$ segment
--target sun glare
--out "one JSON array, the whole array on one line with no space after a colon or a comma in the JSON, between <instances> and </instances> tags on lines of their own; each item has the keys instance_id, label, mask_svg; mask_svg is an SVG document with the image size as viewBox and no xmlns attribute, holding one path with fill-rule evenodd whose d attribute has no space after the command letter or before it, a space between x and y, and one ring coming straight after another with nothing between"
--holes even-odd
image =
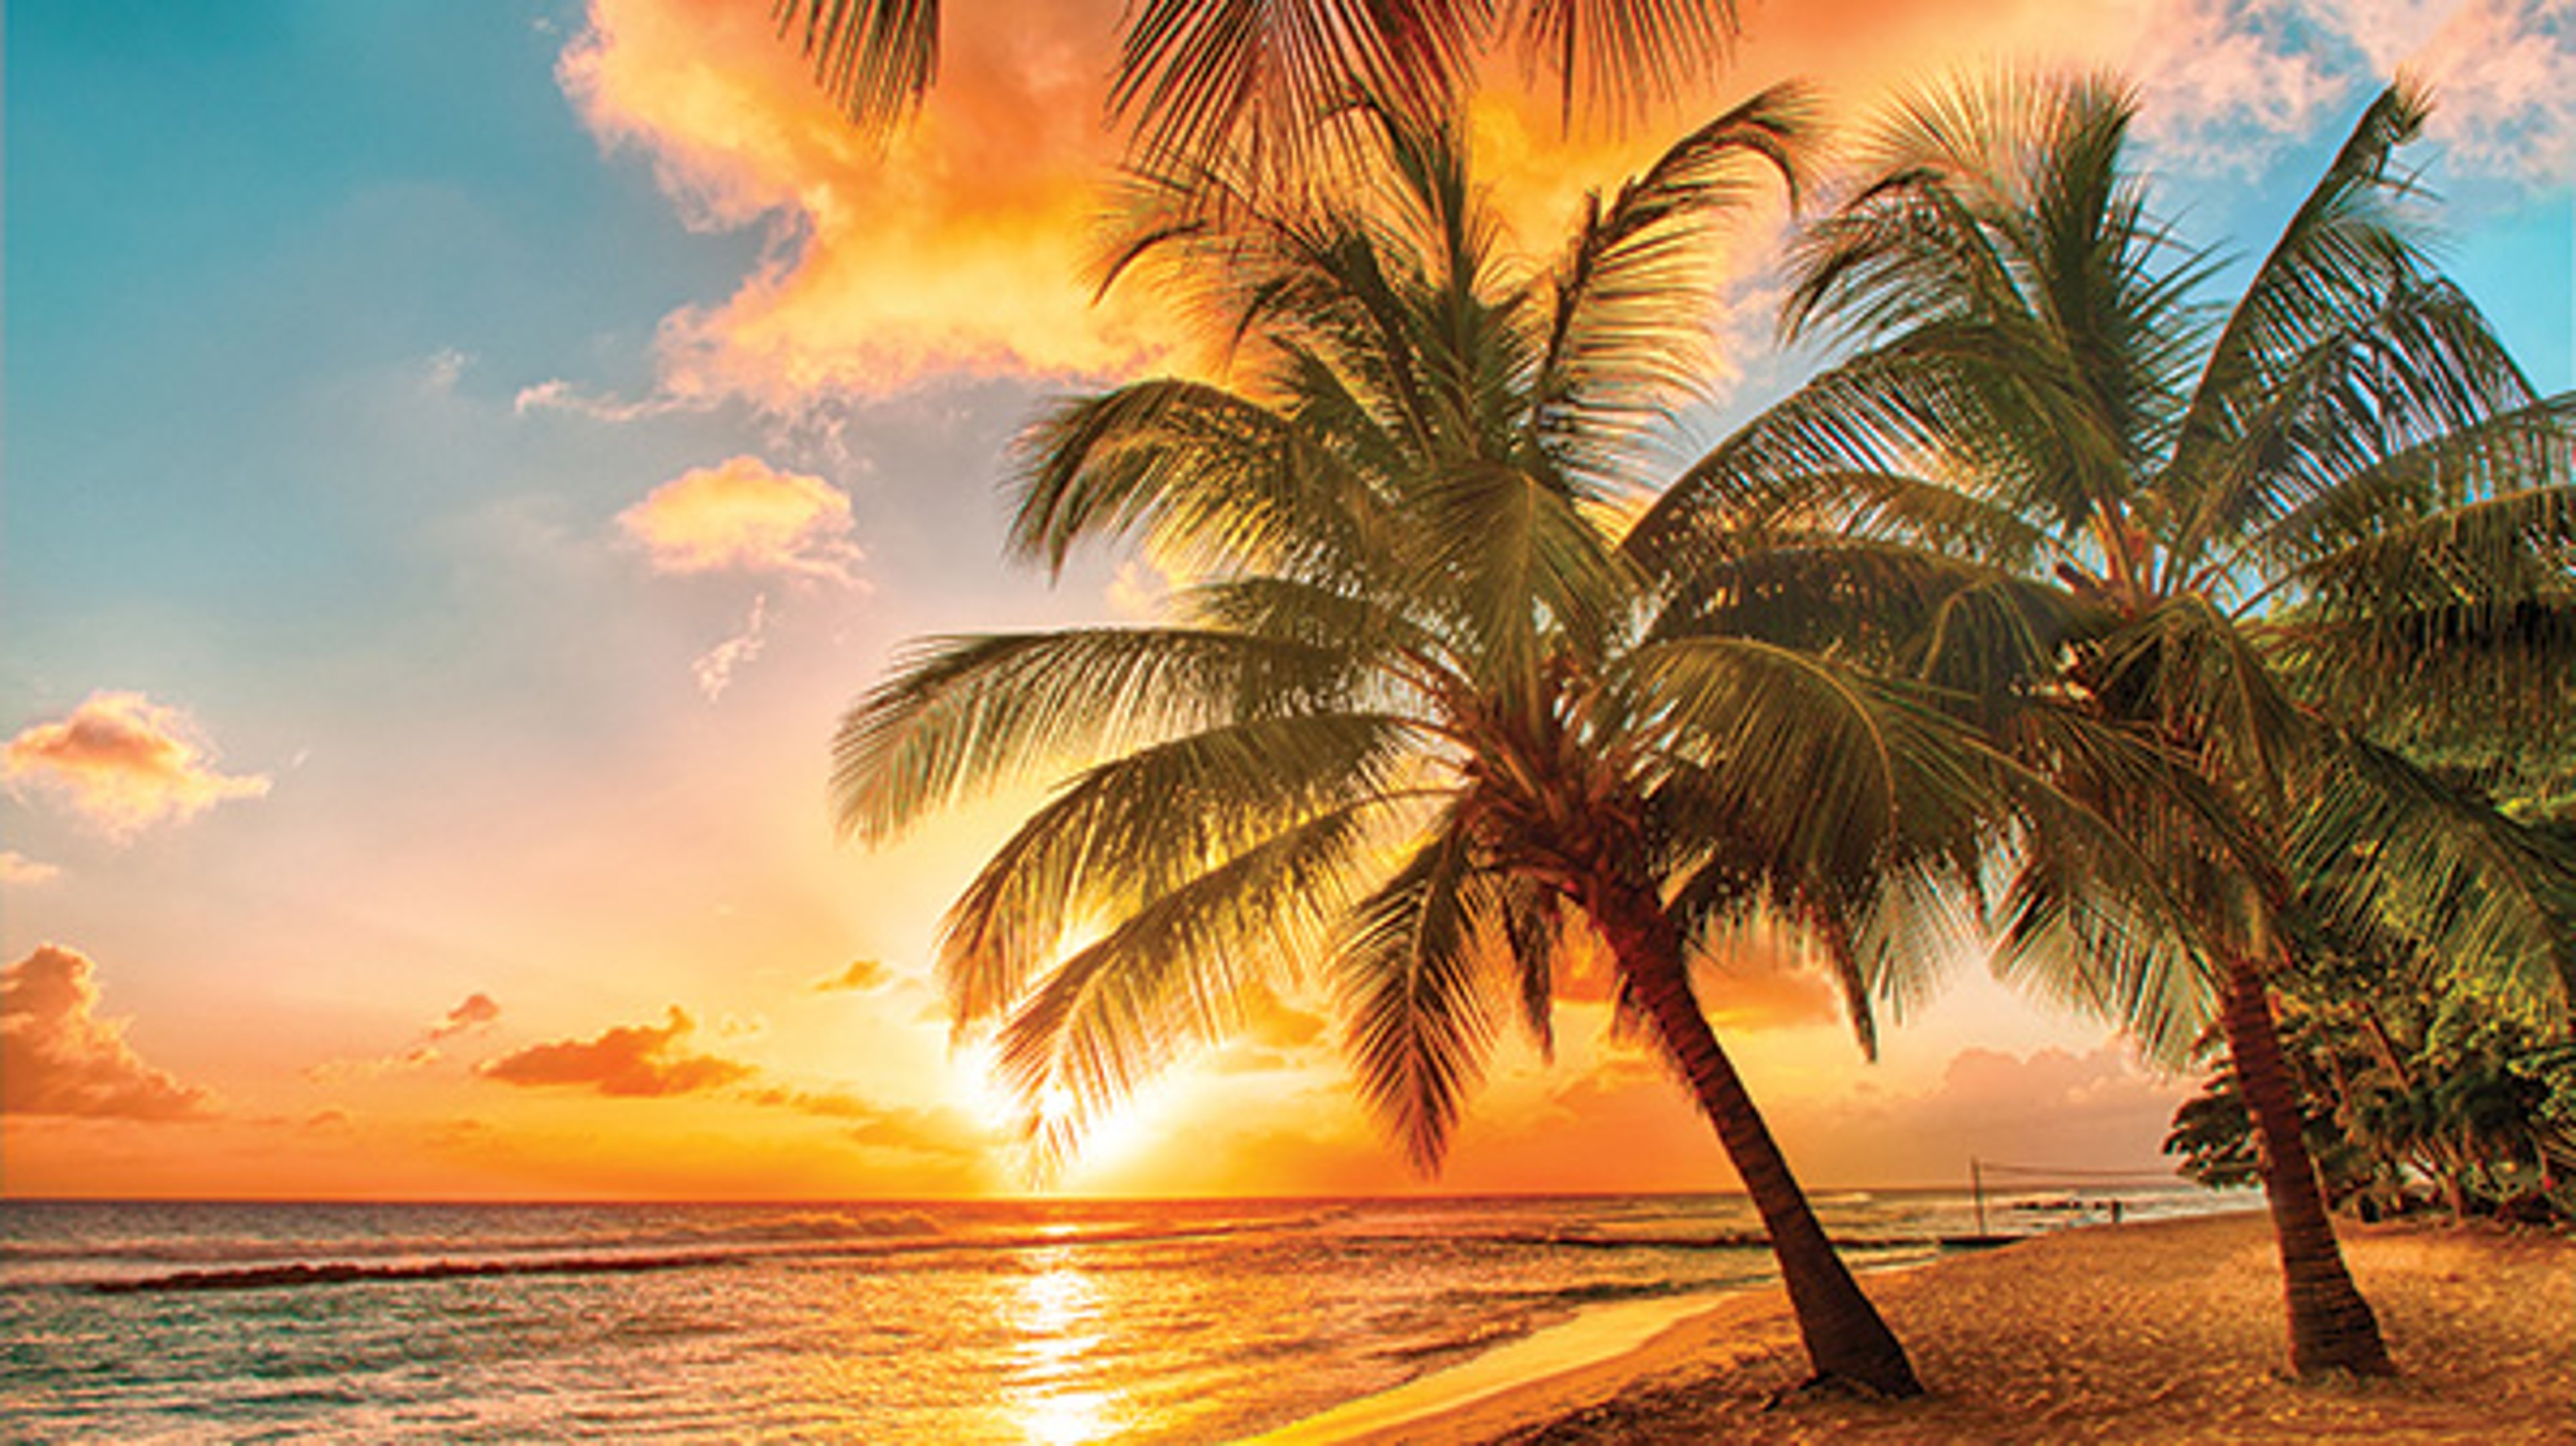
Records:
<instances>
[{"instance_id":1,"label":"sun glare","mask_svg":"<svg viewBox=\"0 0 2576 1446\"><path fill-rule=\"evenodd\" d=\"M1068 1264L1058 1264L1021 1282L1017 1327L1021 1337L1012 1395L1013 1413L1028 1440L1041 1446L1071 1446L1113 1437L1119 1427L1119 1393L1108 1389L1066 1389L1066 1382L1080 1378L1082 1363L1101 1341L1099 1292L1088 1276ZM1069 1252L1050 1251L1039 1259L1067 1260Z\"/></svg>"}]
</instances>

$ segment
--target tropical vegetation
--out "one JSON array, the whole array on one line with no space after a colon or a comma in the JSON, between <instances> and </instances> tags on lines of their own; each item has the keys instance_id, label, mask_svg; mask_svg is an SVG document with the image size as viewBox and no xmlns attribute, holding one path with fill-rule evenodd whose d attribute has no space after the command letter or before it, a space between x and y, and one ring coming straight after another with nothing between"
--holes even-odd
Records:
<instances>
[{"instance_id":1,"label":"tropical vegetation","mask_svg":"<svg viewBox=\"0 0 2576 1446\"><path fill-rule=\"evenodd\" d=\"M959 1019L991 1022L1039 1145L1058 1150L1148 1072L1238 1025L1250 1000L1316 972L1333 990L1360 1092L1419 1166L1435 1167L1504 1027L1515 1018L1545 1048L1558 973L1577 949L1612 961L1619 1018L1667 1059L1710 1121L1767 1226L1817 1374L1892 1395L1919 1389L1907 1357L1835 1254L1701 1007L1697 967L1749 929L1792 930L1845 984L1865 1040L1875 999L1918 992L1938 955L1923 948L2019 820L2051 803L1938 694L1864 671L1865 636L1843 657L1802 637L1826 602L1724 627L1705 587L1659 590L1622 544L1660 424L1698 377L1715 271L1707 233L1768 172L1794 175L1810 109L1793 91L1771 91L1692 132L1614 194L1594 196L1553 261L1525 262L1477 191L1461 132L1374 107L1351 112L1367 162L1310 188L1281 189L1217 161L1136 174L1109 272L1152 266L1175 304L1236 345L1225 385L1158 377L1059 403L1030 431L1015 494L1015 546L1055 567L1079 544L1126 539L1190 578L1164 624L944 639L915 652L846 716L836 742L835 794L845 831L879 840L966 794L1032 775L1061 783L986 865L948 917L941 965ZM2066 824L2064 857L2084 850L2082 819ZM1696 581L1727 572L1714 551Z\"/></svg>"},{"instance_id":2,"label":"tropical vegetation","mask_svg":"<svg viewBox=\"0 0 2576 1446\"><path fill-rule=\"evenodd\" d=\"M2364 961L2408 957L2428 980L2474 979L2563 1032L2576 962L2564 849L2405 755L2409 737L2531 738L2565 726L2576 635L2575 397L2537 397L2476 308L2428 259L2419 190L2393 157L2424 121L2426 97L2402 85L2377 98L2230 306L2207 298L2227 258L2186 246L2156 214L2125 154L2133 97L2109 81L2007 77L1920 94L1898 105L1869 138L1849 192L1796 243L1786 331L1842 343L1845 357L1704 457L1636 528L1637 555L1666 573L1683 573L1767 514L1812 575L1865 578L1879 606L1910 588L1911 674L1974 699L2051 698L2137 732L2176 761L2164 788L2107 790L2024 741L2020 750L2160 858L2161 897L2187 929L2081 905L2058 877L2018 879L2002 901L2003 967L2127 1022L2166 1059L2181 1059L2215 1015L2237 1095L2250 1110L2283 1262L2295 1369L2385 1372L2389 1363L2371 1311L2345 1272L2305 1143L2299 1096L2276 1033L2272 989L2332 949Z\"/></svg>"}]
</instances>

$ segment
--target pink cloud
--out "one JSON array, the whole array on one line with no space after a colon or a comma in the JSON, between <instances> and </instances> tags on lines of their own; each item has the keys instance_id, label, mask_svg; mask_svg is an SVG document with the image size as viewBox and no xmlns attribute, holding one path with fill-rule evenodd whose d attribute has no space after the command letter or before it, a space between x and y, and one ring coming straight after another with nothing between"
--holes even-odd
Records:
<instances>
[{"instance_id":1,"label":"pink cloud","mask_svg":"<svg viewBox=\"0 0 2576 1446\"><path fill-rule=\"evenodd\" d=\"M2437 103L2427 133L2446 147L2452 169L2565 189L2576 176L2576 22L2562 0L2470 0L2463 4L2402 0L2348 0L2332 8L2377 73L2409 71L2435 86Z\"/></svg>"},{"instance_id":2,"label":"pink cloud","mask_svg":"<svg viewBox=\"0 0 2576 1446\"><path fill-rule=\"evenodd\" d=\"M2299 0L2188 0L2151 9L2148 23L2115 63L2141 90L2141 107L2134 126L2166 168L2203 173L2234 173L2252 179L2284 144L2339 122L2334 108L2350 99L2352 85L2297 40L2302 21Z\"/></svg>"},{"instance_id":3,"label":"pink cloud","mask_svg":"<svg viewBox=\"0 0 2576 1446\"><path fill-rule=\"evenodd\" d=\"M209 1095L140 1060L124 1037L127 1021L96 1017L100 994L93 962L75 951L45 944L26 957L0 969L0 1113L157 1120L185 1119L208 1113Z\"/></svg>"},{"instance_id":4,"label":"pink cloud","mask_svg":"<svg viewBox=\"0 0 2576 1446\"><path fill-rule=\"evenodd\" d=\"M227 776L214 767L212 750L184 710L154 703L138 692L102 691L94 693L63 720L27 726L0 750L0 778L15 792L31 786L58 799L73 813L120 843L158 824L183 822L225 801L265 796L272 784L265 775Z\"/></svg>"},{"instance_id":5,"label":"pink cloud","mask_svg":"<svg viewBox=\"0 0 2576 1446\"><path fill-rule=\"evenodd\" d=\"M488 1078L523 1087L560 1086L588 1087L603 1095L618 1097L665 1097L716 1088L750 1078L753 1068L729 1059L687 1052L680 1043L695 1030L694 1019L674 1005L664 1025L614 1027L587 1041L562 1041L534 1045L485 1064L478 1072Z\"/></svg>"},{"instance_id":6,"label":"pink cloud","mask_svg":"<svg viewBox=\"0 0 2576 1446\"><path fill-rule=\"evenodd\" d=\"M722 572L771 573L849 585L856 582L851 570L863 556L849 538L853 527L849 498L818 476L775 470L757 457L737 456L715 466L693 469L657 488L617 517L623 534L646 551L656 572L679 574Z\"/></svg>"},{"instance_id":7,"label":"pink cloud","mask_svg":"<svg viewBox=\"0 0 2576 1446\"><path fill-rule=\"evenodd\" d=\"M1817 1178L1937 1181L1963 1177L1968 1157L2071 1170L2136 1170L2161 1177L2166 1163L2157 1151L2175 1108L2191 1087L2142 1069L2119 1047L2107 1046L2083 1052L2048 1047L2023 1055L1981 1048L1966 1048L1951 1059L1936 1085L1913 1091L1888 1090L1865 1081L1844 1098L1785 1105L1778 1113L1782 1135L1802 1142Z\"/></svg>"}]
</instances>

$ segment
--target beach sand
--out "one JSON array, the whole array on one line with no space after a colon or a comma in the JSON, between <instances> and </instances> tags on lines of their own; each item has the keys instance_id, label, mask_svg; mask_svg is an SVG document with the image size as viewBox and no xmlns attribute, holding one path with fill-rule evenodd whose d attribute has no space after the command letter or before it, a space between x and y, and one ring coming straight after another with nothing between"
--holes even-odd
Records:
<instances>
[{"instance_id":1,"label":"beach sand","mask_svg":"<svg viewBox=\"0 0 2576 1446\"><path fill-rule=\"evenodd\" d=\"M1868 1289L1911 1352L1929 1394L1903 1403L1792 1393L1805 1370L1784 1297L1776 1290L1729 1298L1613 1356L1582 1358L1579 1335L1564 1356L1499 1392L1451 1392L1439 1409L1388 1422L1386 1412L1299 1438L1384 1443L1839 1442L2576 1442L2576 1241L2539 1234L2425 1225L2343 1228L2347 1260L2378 1312L2401 1374L2396 1380L2288 1381L2280 1279L2266 1217L2257 1213L2058 1232L1995 1251L1866 1279Z\"/></svg>"}]
</instances>

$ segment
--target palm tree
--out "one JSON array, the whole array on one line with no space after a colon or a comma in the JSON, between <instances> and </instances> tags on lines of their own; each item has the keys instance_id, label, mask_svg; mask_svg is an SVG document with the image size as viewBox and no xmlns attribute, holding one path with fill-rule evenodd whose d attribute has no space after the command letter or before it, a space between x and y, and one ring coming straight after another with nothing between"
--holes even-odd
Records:
<instances>
[{"instance_id":1,"label":"palm tree","mask_svg":"<svg viewBox=\"0 0 2576 1446\"><path fill-rule=\"evenodd\" d=\"M2132 97L2110 82L2022 79L1917 96L1877 129L1850 195L1802 235L1785 329L1840 337L1849 355L1707 455L1631 534L1636 555L1680 575L1752 515L1841 528L1849 555L1887 569L1895 541L1946 551L1948 570L1925 569L1913 663L1921 676L1965 689L2062 700L2139 731L2185 762L2188 793L2130 796L2066 781L2163 855L2167 897L2196 927L2158 941L2092 915L2079 880L2025 874L2008 903L2005 963L2133 1022L2157 1046L2187 1042L2212 1001L2258 1131L2285 1277L2295 1369L2389 1370L2373 1314L2346 1274L2300 1132L2301 1111L2279 1050L2267 983L2318 931L2402 928L2461 968L2493 969L2563 1013L2576 955L2549 897L2569 876L2536 835L2440 784L2383 744L2417 729L2548 730L2567 716L2576 632L2574 398L2538 398L2470 302L2425 259L2413 184L2391 157L2422 125L2426 99L2403 85L2379 97L2223 313L2200 299L2222 263L2178 243L2122 161Z\"/></svg>"},{"instance_id":2,"label":"palm tree","mask_svg":"<svg viewBox=\"0 0 2576 1446\"><path fill-rule=\"evenodd\" d=\"M1722 62L1738 29L1733 0L1313 0L1139 0L1126 8L1109 90L1109 114L1147 153L1168 150L1199 156L1248 139L1275 152L1297 153L1317 122L1358 94L1376 96L1417 122L1432 122L1452 111L1482 54L1509 39L1528 64L1554 73L1561 108L1570 119L1578 107L1624 113L1648 101L1683 99ZM938 0L772 0L780 33L800 46L824 89L862 126L881 127L910 113L936 80L942 8Z\"/></svg>"},{"instance_id":3,"label":"palm tree","mask_svg":"<svg viewBox=\"0 0 2576 1446\"><path fill-rule=\"evenodd\" d=\"M1660 1048L1712 1124L1767 1227L1817 1375L1897 1396L1919 1390L1907 1357L1837 1257L1700 1006L1692 968L1748 927L1795 928L1847 983L1865 1038L1873 992L1902 993L1936 894L1988 854L2010 780L1973 730L1917 694L1827 655L1749 633L1718 634L1658 605L1616 543L1651 429L1689 382L1714 277L1702 241L1768 167L1790 176L1807 109L1794 91L1772 91L1694 131L1611 197L1596 195L1553 265L1518 261L1472 182L1460 133L1377 108L1358 113L1376 161L1301 192L1278 192L1219 162L1136 176L1110 273L1156 264L1175 301L1236 342L1227 385L1152 379L1061 403L1030 431L1016 494L1015 546L1055 567L1083 541L1127 537L1194 577L1168 625L959 638L929 643L850 710L836 739L835 797L845 833L882 840L963 795L1033 772L1062 783L989 861L947 918L941 965L958 1020L999 1022L999 1056L1044 1151L1060 1151L1146 1073L1239 1024L1248 999L1322 965L1362 1095L1421 1169L1436 1168L1501 1030L1516 1015L1544 1047L1563 950L1589 946L1614 961L1619 1017Z\"/></svg>"}]
</instances>

